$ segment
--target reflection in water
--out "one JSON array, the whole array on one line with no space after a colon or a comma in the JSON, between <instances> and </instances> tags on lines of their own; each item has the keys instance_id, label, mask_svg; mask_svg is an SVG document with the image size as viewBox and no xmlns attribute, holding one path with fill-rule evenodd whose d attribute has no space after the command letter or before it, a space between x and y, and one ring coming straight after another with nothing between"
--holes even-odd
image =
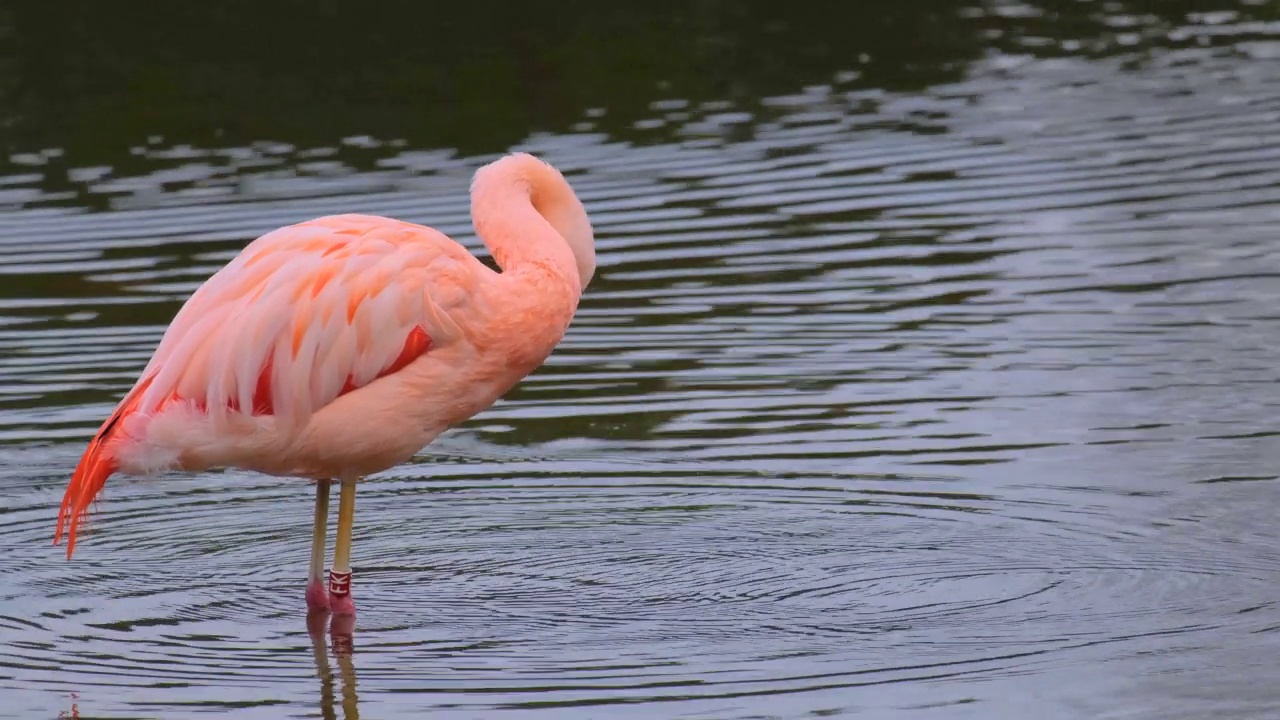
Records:
<instances>
[{"instance_id":1,"label":"reflection in water","mask_svg":"<svg viewBox=\"0 0 1280 720\"><path fill-rule=\"evenodd\" d=\"M79 697L74 693L71 693L70 696L73 700L70 710L60 711L58 715L59 720L79 720L80 716L79 711L78 704L73 701Z\"/></svg>"},{"instance_id":2,"label":"reflection in water","mask_svg":"<svg viewBox=\"0 0 1280 720\"><path fill-rule=\"evenodd\" d=\"M311 640L317 675L320 681L320 707L322 715L327 720L337 717L336 710L340 708L344 720L358 720L359 716L356 689L356 677L353 659L354 642L353 637L355 620L354 616L336 616L331 619L328 611L312 611L307 615L307 629ZM335 679L330 663L326 639L326 628L331 635L333 654L338 666L338 696L335 695Z\"/></svg>"},{"instance_id":3,"label":"reflection in water","mask_svg":"<svg viewBox=\"0 0 1280 720\"><path fill-rule=\"evenodd\" d=\"M1270 69L1280 27L1262 6L1201 7L1195 15L1128 13L1126 4L996 3L933 22L926 2L856 31L790 14L787 33L812 33L814 44L764 45L754 85L687 92L652 81L670 67L615 78L617 97L550 99L538 121L520 124L521 145L567 169L598 225L601 270L564 345L530 381L410 464L368 482L355 531L362 604L358 628L299 627L310 509L306 485L236 473L111 482L74 563L50 545L55 505L84 440L132 380L183 297L255 234L297 219L344 210L389 214L437 226L475 248L464 200L469 172L488 157L433 149L449 144L497 152L514 130L470 124L453 144L439 128L357 128L361 113L343 109L332 125L268 107L243 137L192 139L194 118L156 117L164 136L143 143L131 107L93 83L66 107L114 105L99 129L74 129L93 114L66 112L57 133L123 133L118 139L14 156L0 184L0 279L0 577L0 694L18 716L165 716L314 717L356 714L355 662L366 717L1026 717L1272 717L1280 706L1270 667L1280 644L1280 532L1276 528L1274 353L1280 143L1268 131L1280 111L1280 80ZM650 16L636 37L672 36L673 62L698 68L696 49L736 47L762 6L730 22L725 4L700 3L712 28L680 35ZM66 93L28 88L14 137L35 136ZM526 71L545 80L582 48ZM899 46L862 63L861 41ZM618 39L602 66L638 56ZM883 4L851 2L865 25ZM943 57L917 54L907 27ZM179 62L175 77L219 80ZM93 64L91 49L64 62Z\"/></svg>"}]
</instances>

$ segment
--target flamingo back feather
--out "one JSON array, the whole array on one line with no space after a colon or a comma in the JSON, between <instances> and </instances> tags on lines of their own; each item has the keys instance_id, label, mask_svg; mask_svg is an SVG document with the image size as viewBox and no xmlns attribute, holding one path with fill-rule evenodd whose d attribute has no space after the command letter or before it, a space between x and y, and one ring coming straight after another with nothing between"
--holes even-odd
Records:
<instances>
[{"instance_id":1,"label":"flamingo back feather","mask_svg":"<svg viewBox=\"0 0 1280 720\"><path fill-rule=\"evenodd\" d=\"M301 431L313 414L338 398L399 370L461 332L447 312L470 298L476 262L465 250L430 228L374 216L340 214L281 228L258 238L201 286L178 312L136 384L88 446L64 494L55 537L56 545L66 525L69 537L67 553L71 557L79 524L110 475L120 469L118 444L145 435L147 422L173 403L184 402L208 417L211 433L226 426L230 415L272 416L279 428Z\"/></svg>"}]
</instances>

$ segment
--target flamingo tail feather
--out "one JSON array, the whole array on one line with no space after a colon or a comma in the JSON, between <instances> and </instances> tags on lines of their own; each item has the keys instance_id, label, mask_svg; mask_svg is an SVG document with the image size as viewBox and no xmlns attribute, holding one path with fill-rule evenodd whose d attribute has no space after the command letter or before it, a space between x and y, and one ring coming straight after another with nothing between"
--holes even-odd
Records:
<instances>
[{"instance_id":1,"label":"flamingo tail feather","mask_svg":"<svg viewBox=\"0 0 1280 720\"><path fill-rule=\"evenodd\" d=\"M123 400L86 448L73 474L62 499L55 531L54 544L58 545L65 530L68 536L66 558L72 558L80 525L87 517L91 504L103 489L108 478L119 468L108 446L108 441L112 439L122 419L135 411L148 382L140 384Z\"/></svg>"}]
</instances>

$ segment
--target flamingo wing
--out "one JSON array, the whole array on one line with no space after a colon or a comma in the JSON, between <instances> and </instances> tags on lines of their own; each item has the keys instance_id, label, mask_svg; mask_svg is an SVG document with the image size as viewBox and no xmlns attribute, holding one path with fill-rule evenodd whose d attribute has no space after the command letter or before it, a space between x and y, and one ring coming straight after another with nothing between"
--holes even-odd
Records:
<instances>
[{"instance_id":1,"label":"flamingo wing","mask_svg":"<svg viewBox=\"0 0 1280 720\"><path fill-rule=\"evenodd\" d=\"M232 412L273 416L280 427L302 428L314 413L343 395L399 370L432 349L450 342L461 333L449 314L470 300L479 271L486 269L463 248L430 228L374 216L339 214L281 228L256 239L198 289L177 314L136 383L88 445L65 492L55 534L55 544L69 520L68 558L74 550L77 526L110 475L119 467L107 448L122 420L136 414L153 415L175 400L193 403L208 415L214 429Z\"/></svg>"},{"instance_id":2,"label":"flamingo wing","mask_svg":"<svg viewBox=\"0 0 1280 720\"><path fill-rule=\"evenodd\" d=\"M349 215L323 218L273 231L252 242L229 264L209 279L180 310L141 377L136 410L149 414L175 399L193 401L215 420L228 411L275 416L279 422L300 425L339 396L395 371L458 333L448 313L469 297L470 269L459 258L460 247L428 228L383 218Z\"/></svg>"}]
</instances>

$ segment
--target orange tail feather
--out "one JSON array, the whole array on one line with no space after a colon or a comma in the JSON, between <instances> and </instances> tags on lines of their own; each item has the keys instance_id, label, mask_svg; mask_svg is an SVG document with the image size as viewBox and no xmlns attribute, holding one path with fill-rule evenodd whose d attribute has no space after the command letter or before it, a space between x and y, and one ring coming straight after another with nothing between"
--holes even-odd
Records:
<instances>
[{"instance_id":1,"label":"orange tail feather","mask_svg":"<svg viewBox=\"0 0 1280 720\"><path fill-rule=\"evenodd\" d=\"M110 475L117 469L113 459L107 456L100 440L94 439L86 450L79 463L64 494L60 509L55 532L54 545L59 543L65 527L68 531L67 559L72 557L80 524L87 516L90 504L102 489Z\"/></svg>"},{"instance_id":2,"label":"orange tail feather","mask_svg":"<svg viewBox=\"0 0 1280 720\"><path fill-rule=\"evenodd\" d=\"M124 399L90 442L80 460L66 489L59 511L54 541L55 546L59 543L65 528L68 533L67 559L72 557L80 524L87 516L90 505L104 487L108 478L118 469L118 465L107 444L117 431L119 421L135 411L143 390L151 383L149 379L134 388Z\"/></svg>"}]
</instances>

